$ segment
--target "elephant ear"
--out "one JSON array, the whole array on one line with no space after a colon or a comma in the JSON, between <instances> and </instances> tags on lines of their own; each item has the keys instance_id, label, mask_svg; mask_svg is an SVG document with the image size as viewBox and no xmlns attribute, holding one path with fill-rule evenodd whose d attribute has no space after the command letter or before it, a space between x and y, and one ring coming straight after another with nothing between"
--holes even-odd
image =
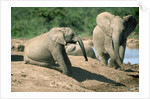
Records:
<instances>
[{"instance_id":1,"label":"elephant ear","mask_svg":"<svg viewBox=\"0 0 150 99\"><path fill-rule=\"evenodd\" d=\"M97 24L103 31L104 32L106 33L106 35L111 36L112 36L111 22L111 21L114 16L114 15L111 14L107 12L104 12L98 15L97 16L96 20Z\"/></svg>"},{"instance_id":2,"label":"elephant ear","mask_svg":"<svg viewBox=\"0 0 150 99\"><path fill-rule=\"evenodd\" d=\"M66 42L64 38L64 34L62 30L57 30L53 31L50 31L54 33L50 33L50 38L54 41L60 44L65 45L66 45ZM52 34L52 35L51 36L51 34Z\"/></svg>"},{"instance_id":3,"label":"elephant ear","mask_svg":"<svg viewBox=\"0 0 150 99\"><path fill-rule=\"evenodd\" d=\"M133 15L129 15L122 18L125 20L125 28L126 26L125 31L125 37L127 37L135 28L137 24L137 22L135 18L136 17L131 16Z\"/></svg>"}]
</instances>

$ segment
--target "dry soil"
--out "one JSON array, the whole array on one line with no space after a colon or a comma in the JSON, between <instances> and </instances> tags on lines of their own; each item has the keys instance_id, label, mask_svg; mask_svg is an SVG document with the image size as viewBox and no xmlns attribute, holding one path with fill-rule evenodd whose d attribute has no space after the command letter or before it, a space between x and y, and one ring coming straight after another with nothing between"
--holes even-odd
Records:
<instances>
[{"instance_id":1,"label":"dry soil","mask_svg":"<svg viewBox=\"0 0 150 99\"><path fill-rule=\"evenodd\" d=\"M36 66L37 65L24 64L24 53L23 51L25 42L28 40L24 39L12 39L12 44L11 49L12 47L11 56L11 91L14 92L138 92L139 90L139 64L133 64L127 63L129 64L124 64L124 69L115 69L107 66L103 66L99 60L95 59L91 59L93 58L88 57L89 62L85 61L85 60L83 56L69 56L69 58L72 64L72 68L73 74L71 77L69 77L55 70L44 67Z\"/></svg>"}]
</instances>

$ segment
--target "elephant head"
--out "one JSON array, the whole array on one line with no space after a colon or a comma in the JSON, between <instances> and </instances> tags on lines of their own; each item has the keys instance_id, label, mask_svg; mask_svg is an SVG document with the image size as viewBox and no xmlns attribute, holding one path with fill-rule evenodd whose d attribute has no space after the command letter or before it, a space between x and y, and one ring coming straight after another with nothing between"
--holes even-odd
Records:
<instances>
[{"instance_id":1,"label":"elephant head","mask_svg":"<svg viewBox=\"0 0 150 99\"><path fill-rule=\"evenodd\" d=\"M137 24L137 22L135 18L131 15L126 16L122 18L118 16L113 15L107 12L106 12L99 14L96 19L97 24L102 30L106 35L112 38L112 46L114 51L114 55L117 63L121 66L122 66L123 58L119 58L121 57L123 57L119 55L119 48L123 43L126 44L126 39L129 35L135 28ZM123 56L124 58L124 55Z\"/></svg>"},{"instance_id":2,"label":"elephant head","mask_svg":"<svg viewBox=\"0 0 150 99\"><path fill-rule=\"evenodd\" d=\"M78 42L80 46L86 62L87 61L88 61L85 49L84 45L82 41L79 36L75 35L77 34L70 28L68 27L64 27L58 28L60 27L54 27L56 28L52 28L50 31L51 33L50 34L50 38L54 41L58 43L63 45L67 45L69 43L74 43Z\"/></svg>"}]
</instances>

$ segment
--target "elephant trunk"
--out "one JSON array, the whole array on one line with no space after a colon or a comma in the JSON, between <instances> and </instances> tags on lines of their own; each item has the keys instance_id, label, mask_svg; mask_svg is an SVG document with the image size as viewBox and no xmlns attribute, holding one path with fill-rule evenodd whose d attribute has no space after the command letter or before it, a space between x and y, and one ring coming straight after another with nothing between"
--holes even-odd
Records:
<instances>
[{"instance_id":1,"label":"elephant trunk","mask_svg":"<svg viewBox=\"0 0 150 99\"><path fill-rule=\"evenodd\" d=\"M76 40L78 42L81 48L83 55L85 59L85 61L88 61L85 49L84 45L81 39L79 38L81 37L75 36L74 40L75 38L75 42Z\"/></svg>"},{"instance_id":2,"label":"elephant trunk","mask_svg":"<svg viewBox=\"0 0 150 99\"><path fill-rule=\"evenodd\" d=\"M120 35L116 37L114 35L113 39L114 51L116 61L121 68L123 64L122 65L122 61L119 54L120 40Z\"/></svg>"}]
</instances>

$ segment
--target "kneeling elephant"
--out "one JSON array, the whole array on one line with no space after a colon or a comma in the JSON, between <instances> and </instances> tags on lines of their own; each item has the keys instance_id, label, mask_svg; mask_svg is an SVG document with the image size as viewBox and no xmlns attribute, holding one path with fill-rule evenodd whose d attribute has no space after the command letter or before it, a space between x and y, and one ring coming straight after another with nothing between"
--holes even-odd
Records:
<instances>
[{"instance_id":1,"label":"kneeling elephant","mask_svg":"<svg viewBox=\"0 0 150 99\"><path fill-rule=\"evenodd\" d=\"M65 45L66 45L69 43L74 43L78 42L81 48L86 61L88 61L84 46L83 42L82 41L71 28L67 27L55 27L50 30L50 31L32 39L27 42L25 46L25 51L24 60L26 65L27 63L31 64L43 66L49 66L49 68L55 69L62 72L63 74L67 75L71 75L72 71L71 70L71 66L72 66L70 61L66 53L65 49ZM55 66L55 62L58 62L59 66Z\"/></svg>"}]
</instances>

